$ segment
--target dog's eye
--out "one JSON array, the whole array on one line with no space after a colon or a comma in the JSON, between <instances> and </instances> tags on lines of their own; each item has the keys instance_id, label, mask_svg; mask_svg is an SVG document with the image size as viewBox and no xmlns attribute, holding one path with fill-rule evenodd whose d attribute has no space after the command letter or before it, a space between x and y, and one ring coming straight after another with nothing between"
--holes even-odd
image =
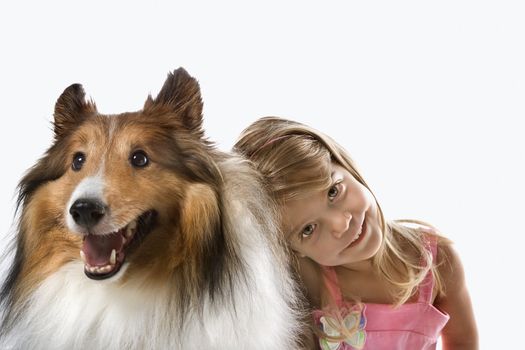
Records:
<instances>
[{"instance_id":1,"label":"dog's eye","mask_svg":"<svg viewBox=\"0 0 525 350\"><path fill-rule=\"evenodd\" d=\"M148 165L148 158L145 152L141 150L137 151L135 151L131 156L130 160L131 164L135 167L144 167Z\"/></svg>"},{"instance_id":2,"label":"dog's eye","mask_svg":"<svg viewBox=\"0 0 525 350\"><path fill-rule=\"evenodd\" d=\"M86 159L86 157L83 153L79 152L78 152L73 156L72 169L75 171L80 171Z\"/></svg>"}]
</instances>

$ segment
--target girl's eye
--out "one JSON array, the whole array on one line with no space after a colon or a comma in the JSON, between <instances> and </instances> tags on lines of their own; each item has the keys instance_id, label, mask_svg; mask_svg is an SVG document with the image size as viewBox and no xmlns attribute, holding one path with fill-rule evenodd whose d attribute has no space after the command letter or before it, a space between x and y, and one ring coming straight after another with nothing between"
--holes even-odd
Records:
<instances>
[{"instance_id":1,"label":"girl's eye","mask_svg":"<svg viewBox=\"0 0 525 350\"><path fill-rule=\"evenodd\" d=\"M340 183L336 183L338 184L334 184L328 191L328 196L330 200L332 200L336 198L340 191Z\"/></svg>"},{"instance_id":2,"label":"girl's eye","mask_svg":"<svg viewBox=\"0 0 525 350\"><path fill-rule=\"evenodd\" d=\"M303 229L301 233L301 237L306 238L312 235L316 227L316 225L314 224L309 224Z\"/></svg>"},{"instance_id":3,"label":"girl's eye","mask_svg":"<svg viewBox=\"0 0 525 350\"><path fill-rule=\"evenodd\" d=\"M80 171L86 159L86 155L81 152L76 152L73 158L72 167L72 169L75 171Z\"/></svg>"},{"instance_id":4,"label":"girl's eye","mask_svg":"<svg viewBox=\"0 0 525 350\"><path fill-rule=\"evenodd\" d=\"M139 151L136 151L131 155L130 160L131 164L135 167L144 167L148 165L149 161L147 156L145 152L141 150L137 150Z\"/></svg>"}]
</instances>

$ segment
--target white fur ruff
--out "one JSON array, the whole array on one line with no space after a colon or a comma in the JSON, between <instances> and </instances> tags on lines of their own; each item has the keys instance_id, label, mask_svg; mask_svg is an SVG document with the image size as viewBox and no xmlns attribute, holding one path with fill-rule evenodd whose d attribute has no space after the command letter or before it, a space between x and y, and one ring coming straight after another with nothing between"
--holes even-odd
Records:
<instances>
[{"instance_id":1,"label":"white fur ruff","mask_svg":"<svg viewBox=\"0 0 525 350\"><path fill-rule=\"evenodd\" d=\"M279 231L264 232L244 202L237 198L227 198L228 217L231 225L235 225L244 266L249 283L236 282L231 295L223 300L233 300L234 309L230 302L205 300L202 318L190 307L182 328L179 322L178 307L171 296L178 286L170 285L160 288L153 288L138 276L132 276L124 282L117 278L105 281L94 281L84 275L82 262L76 261L65 265L45 280L21 306L23 310L13 329L0 342L0 348L19 349L277 349L293 349L297 347L296 339L300 331L297 313L290 306L296 302L295 286L282 260L275 252L275 236Z\"/></svg>"},{"instance_id":2,"label":"white fur ruff","mask_svg":"<svg viewBox=\"0 0 525 350\"><path fill-rule=\"evenodd\" d=\"M281 349L283 345L291 349L294 344L282 344L282 339L291 338L289 334L284 334L295 321L292 315L286 312L287 308L270 290L256 292L250 295L238 295L236 302L236 311L228 309L205 307L204 316L204 323L200 324L196 315L187 315L186 327L181 333L176 318L177 308L169 304L168 290L149 291L144 286L128 285L119 287L108 284L94 282L86 278L83 273L83 265L79 263L71 263L46 280L42 286L36 291L27 305L29 309L21 320L5 340L14 349Z\"/></svg>"}]
</instances>

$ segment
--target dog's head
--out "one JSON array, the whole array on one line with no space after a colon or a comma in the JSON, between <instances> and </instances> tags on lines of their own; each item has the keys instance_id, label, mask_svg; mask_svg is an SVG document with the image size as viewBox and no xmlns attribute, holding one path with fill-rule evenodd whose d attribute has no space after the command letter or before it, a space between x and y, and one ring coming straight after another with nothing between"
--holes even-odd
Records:
<instances>
[{"instance_id":1,"label":"dog's head","mask_svg":"<svg viewBox=\"0 0 525 350\"><path fill-rule=\"evenodd\" d=\"M14 283L16 279L35 282L44 278L69 261L83 259L85 274L92 279L106 279L113 276L139 274L162 279L182 265L206 269L213 276L222 254L219 190L221 183L221 175L215 162L213 146L204 138L202 127L202 102L197 81L181 68L170 74L156 98L148 97L142 111L109 116L99 114L94 103L86 100L81 84L70 85L56 102L54 128L55 142L45 155L21 181L19 201L22 211L15 263L7 284Z\"/></svg>"}]
</instances>

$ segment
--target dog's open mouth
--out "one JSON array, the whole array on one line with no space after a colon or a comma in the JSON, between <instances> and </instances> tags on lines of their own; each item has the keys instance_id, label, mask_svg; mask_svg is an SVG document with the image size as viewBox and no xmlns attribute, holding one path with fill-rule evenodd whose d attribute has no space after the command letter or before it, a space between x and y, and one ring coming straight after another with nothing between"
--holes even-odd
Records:
<instances>
[{"instance_id":1,"label":"dog's open mouth","mask_svg":"<svg viewBox=\"0 0 525 350\"><path fill-rule=\"evenodd\" d=\"M80 255L85 265L84 270L85 274L91 279L100 280L109 278L118 273L125 261L126 257L130 250L138 246L144 238L151 230L153 226L156 212L151 210L144 213L117 231L108 234L100 235L89 234L84 237L81 250Z\"/></svg>"}]
</instances>

